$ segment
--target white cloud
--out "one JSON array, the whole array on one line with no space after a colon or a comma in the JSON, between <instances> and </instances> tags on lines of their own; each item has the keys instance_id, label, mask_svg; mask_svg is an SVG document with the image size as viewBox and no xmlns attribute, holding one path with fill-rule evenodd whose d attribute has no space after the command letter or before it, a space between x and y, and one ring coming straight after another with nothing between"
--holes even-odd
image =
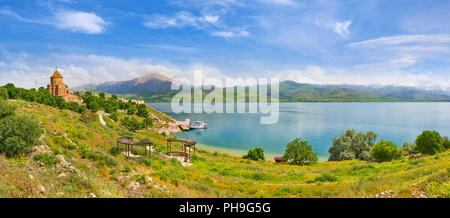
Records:
<instances>
[{"instance_id":1,"label":"white cloud","mask_svg":"<svg viewBox=\"0 0 450 218\"><path fill-rule=\"evenodd\" d=\"M66 29L70 30L74 32L80 32L90 34L98 34L103 32L108 23L106 22L100 17L94 13L85 12L79 11L63 10L55 13L54 18L56 20L55 24L58 28L62 29Z\"/></svg>"},{"instance_id":2,"label":"white cloud","mask_svg":"<svg viewBox=\"0 0 450 218\"><path fill-rule=\"evenodd\" d=\"M346 21L344 22L336 22L335 26L334 27L334 32L343 37L343 38L347 38L350 33L348 29L349 27L352 23L352 21Z\"/></svg>"},{"instance_id":3,"label":"white cloud","mask_svg":"<svg viewBox=\"0 0 450 218\"><path fill-rule=\"evenodd\" d=\"M211 33L211 35L225 38L242 37L247 37L251 34L250 33L244 30L235 32L229 31L219 31Z\"/></svg>"},{"instance_id":4,"label":"white cloud","mask_svg":"<svg viewBox=\"0 0 450 218\"><path fill-rule=\"evenodd\" d=\"M191 12L182 11L177 13L173 16L169 16L157 14L154 14L150 16L146 16L143 25L150 28L157 29L172 27L182 27L191 26L199 28L203 27L205 25L217 23L220 17L216 15L209 15L209 14L201 16L194 16Z\"/></svg>"},{"instance_id":5,"label":"white cloud","mask_svg":"<svg viewBox=\"0 0 450 218\"><path fill-rule=\"evenodd\" d=\"M90 12L77 11L71 10L60 10L54 13L53 17L42 18L38 19L34 19L26 18L21 16L15 12L7 8L0 8L0 15L10 16L18 20L23 22L40 24L51 25L56 27L60 29L66 29L70 30L74 32L78 32L90 34L98 34L103 32L108 24L108 23L99 16L94 13Z\"/></svg>"},{"instance_id":6,"label":"white cloud","mask_svg":"<svg viewBox=\"0 0 450 218\"><path fill-rule=\"evenodd\" d=\"M386 46L401 45L413 43L428 43L433 44L450 43L450 35L446 34L439 34L435 35L405 35L386 37L382 37L374 39L362 41L360 42L355 42L348 45L351 47L365 46L369 47Z\"/></svg>"}]
</instances>

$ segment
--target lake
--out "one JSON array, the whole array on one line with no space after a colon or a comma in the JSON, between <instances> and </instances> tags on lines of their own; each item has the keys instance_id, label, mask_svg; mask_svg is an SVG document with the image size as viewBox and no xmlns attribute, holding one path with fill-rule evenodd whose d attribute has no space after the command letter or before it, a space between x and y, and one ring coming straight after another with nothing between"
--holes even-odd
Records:
<instances>
[{"instance_id":1,"label":"lake","mask_svg":"<svg viewBox=\"0 0 450 218\"><path fill-rule=\"evenodd\" d=\"M236 113L232 114L209 114L205 113L197 114L176 114L171 111L170 103L149 103L150 106L169 115L178 120L188 118L192 121L202 120L208 122L208 129L202 130L194 130L178 133L176 137L193 139L202 144L211 146L218 149L245 151L258 147L263 148L265 152L277 155L284 153L286 144L298 137L305 139L313 146L313 150L321 157L326 157L333 138L339 136L349 128L353 128L358 131L375 131L378 135L377 141L382 139L392 141L401 146L405 141L412 142L424 130L437 130L442 136L450 134L450 103L380 103L280 103L280 111L278 123L271 125L260 125L260 118L263 114Z\"/></svg>"}]
</instances>

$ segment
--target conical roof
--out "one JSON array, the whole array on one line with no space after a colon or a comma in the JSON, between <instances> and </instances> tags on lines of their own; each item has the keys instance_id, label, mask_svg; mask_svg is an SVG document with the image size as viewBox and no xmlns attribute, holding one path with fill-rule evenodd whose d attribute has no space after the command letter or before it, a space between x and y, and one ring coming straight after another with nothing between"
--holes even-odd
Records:
<instances>
[{"instance_id":1,"label":"conical roof","mask_svg":"<svg viewBox=\"0 0 450 218\"><path fill-rule=\"evenodd\" d=\"M51 77L52 78L63 78L63 76L58 72L60 71L56 70L55 71Z\"/></svg>"}]
</instances>

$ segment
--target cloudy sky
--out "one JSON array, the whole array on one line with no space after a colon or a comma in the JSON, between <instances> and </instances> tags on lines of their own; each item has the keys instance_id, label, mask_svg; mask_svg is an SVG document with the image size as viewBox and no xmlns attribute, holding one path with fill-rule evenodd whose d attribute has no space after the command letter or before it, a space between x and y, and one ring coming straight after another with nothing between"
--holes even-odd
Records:
<instances>
[{"instance_id":1,"label":"cloudy sky","mask_svg":"<svg viewBox=\"0 0 450 218\"><path fill-rule=\"evenodd\" d=\"M211 76L242 77L277 77L307 83L330 84L401 85L450 90L450 2L437 0L385 0L306 0L154 0L150 1L134 0L35 0L0 0L0 85L10 82L28 88L47 85L49 75L58 67L70 86L131 78L153 72L161 72L174 76L184 76L199 68Z\"/></svg>"}]
</instances>

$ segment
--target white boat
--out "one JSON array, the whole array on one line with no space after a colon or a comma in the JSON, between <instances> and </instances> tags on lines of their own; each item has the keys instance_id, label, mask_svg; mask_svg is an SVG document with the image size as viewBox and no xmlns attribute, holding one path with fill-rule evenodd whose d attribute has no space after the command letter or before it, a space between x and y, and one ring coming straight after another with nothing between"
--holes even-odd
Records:
<instances>
[{"instance_id":1,"label":"white boat","mask_svg":"<svg viewBox=\"0 0 450 218\"><path fill-rule=\"evenodd\" d=\"M196 121L192 123L189 127L191 129L206 129L208 127L206 122L202 121Z\"/></svg>"}]
</instances>

